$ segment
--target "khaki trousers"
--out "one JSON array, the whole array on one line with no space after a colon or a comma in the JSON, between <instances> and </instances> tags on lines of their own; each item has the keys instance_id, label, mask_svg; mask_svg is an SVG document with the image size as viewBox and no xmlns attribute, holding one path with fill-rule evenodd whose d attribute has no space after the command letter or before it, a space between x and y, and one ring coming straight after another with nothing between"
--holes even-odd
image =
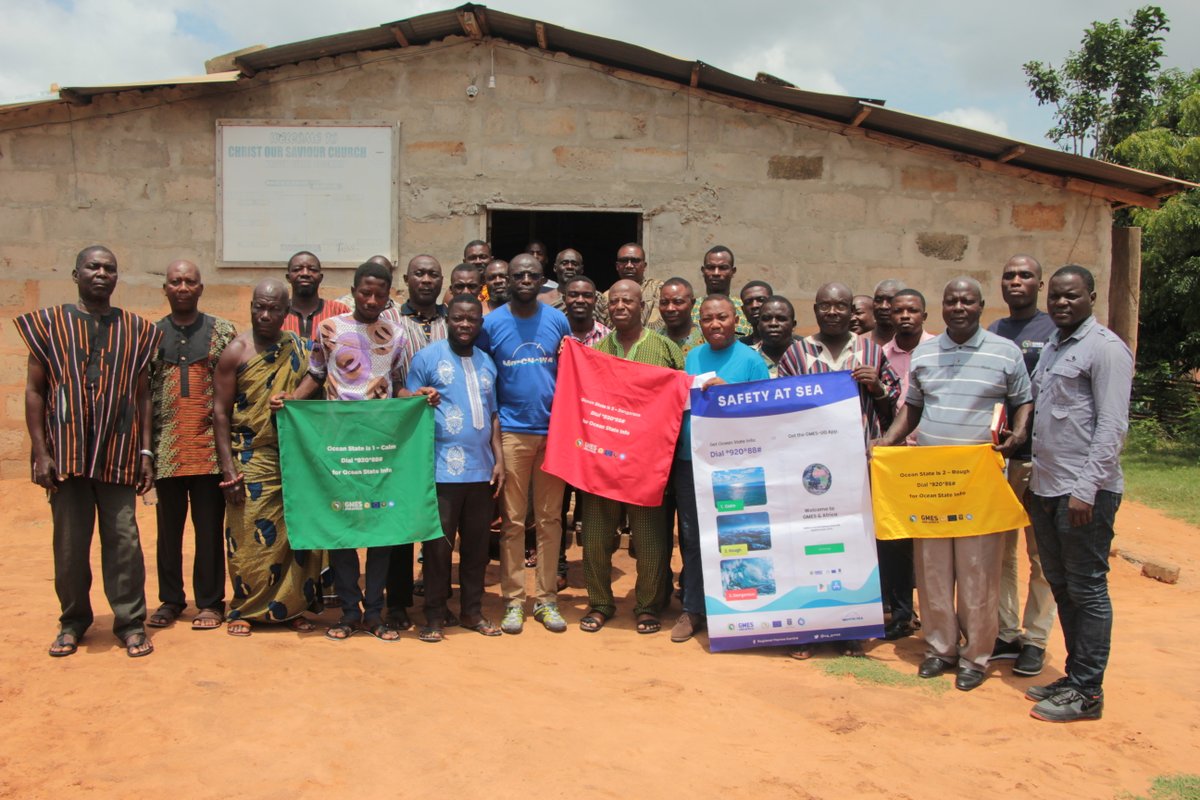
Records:
<instances>
[{"instance_id":1,"label":"khaki trousers","mask_svg":"<svg viewBox=\"0 0 1200 800\"><path fill-rule=\"evenodd\" d=\"M506 605L523 605L527 596L524 560L525 524L532 484L533 517L536 534L537 561L534 599L536 603L556 603L557 568L562 536L561 515L564 481L542 470L547 436L503 431L501 435L505 466L505 483L502 496L502 530L500 550L500 594Z\"/></svg>"},{"instance_id":2,"label":"khaki trousers","mask_svg":"<svg viewBox=\"0 0 1200 800\"><path fill-rule=\"evenodd\" d=\"M928 656L937 657L952 664L985 672L997 635L1000 568L1004 538L1000 532L978 536L953 538L914 539L914 555L922 625Z\"/></svg>"},{"instance_id":3,"label":"khaki trousers","mask_svg":"<svg viewBox=\"0 0 1200 800\"><path fill-rule=\"evenodd\" d=\"M1044 649L1056 615L1056 606L1050 586L1043 573L1035 535L1032 526L1023 530L1030 567L1030 572L1024 614L1020 614L1017 549L1021 531L1013 530L1005 532L1002 562L999 604L999 638L1007 642L1019 641ZM1007 473L1009 484L1018 499L1022 500L1029 483L1031 468L1030 460L1009 460Z\"/></svg>"}]
</instances>

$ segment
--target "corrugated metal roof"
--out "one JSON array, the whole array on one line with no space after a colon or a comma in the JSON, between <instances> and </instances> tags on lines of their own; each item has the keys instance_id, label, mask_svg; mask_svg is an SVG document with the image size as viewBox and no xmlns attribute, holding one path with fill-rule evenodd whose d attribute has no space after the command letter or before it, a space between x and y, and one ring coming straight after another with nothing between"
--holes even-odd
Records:
<instances>
[{"instance_id":1,"label":"corrugated metal roof","mask_svg":"<svg viewBox=\"0 0 1200 800\"><path fill-rule=\"evenodd\" d=\"M982 166L1000 169L999 164L1058 177L1065 188L1087 190L1070 182L1080 180L1109 187L1108 197L1136 205L1153 204L1153 199L1197 187L1190 182L1136 170L884 107L882 100L819 93L743 78L699 61L689 61L625 42L598 36L469 3L456 8L434 12L365 29L262 49L239 56L233 62L247 75L302 61L367 50L379 50L426 44L453 36L494 37L525 46L563 52L583 59L723 95L755 102L861 129L864 135L898 139L959 153L978 160ZM62 88L61 101L84 102L98 94L189 84L236 82L238 71L203 76L112 86ZM52 98L0 106L0 114L56 101Z\"/></svg>"}]
</instances>

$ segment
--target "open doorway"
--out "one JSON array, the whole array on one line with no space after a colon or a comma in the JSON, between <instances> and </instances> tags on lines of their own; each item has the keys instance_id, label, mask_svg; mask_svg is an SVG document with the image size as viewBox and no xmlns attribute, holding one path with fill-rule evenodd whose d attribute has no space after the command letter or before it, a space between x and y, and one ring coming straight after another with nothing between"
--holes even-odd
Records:
<instances>
[{"instance_id":1,"label":"open doorway","mask_svg":"<svg viewBox=\"0 0 1200 800\"><path fill-rule=\"evenodd\" d=\"M641 212L597 211L521 210L489 209L487 236L495 256L507 260L524 251L525 246L533 240L540 240L545 244L551 261L558 252L569 247L579 251L583 258L585 274L596 282L598 289L606 290L618 279L615 270L616 251L625 243L641 242Z\"/></svg>"}]
</instances>

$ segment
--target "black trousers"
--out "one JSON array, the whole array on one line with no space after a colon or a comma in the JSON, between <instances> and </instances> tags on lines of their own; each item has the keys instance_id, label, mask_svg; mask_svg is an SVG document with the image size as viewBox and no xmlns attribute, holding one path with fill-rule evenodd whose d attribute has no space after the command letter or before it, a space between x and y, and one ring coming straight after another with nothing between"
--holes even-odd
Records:
<instances>
[{"instance_id":1,"label":"black trousers","mask_svg":"<svg viewBox=\"0 0 1200 800\"><path fill-rule=\"evenodd\" d=\"M915 618L913 598L915 587L913 539L876 540L880 573L881 593L883 603L892 609L892 623L910 622Z\"/></svg>"},{"instance_id":2,"label":"black trousers","mask_svg":"<svg viewBox=\"0 0 1200 800\"><path fill-rule=\"evenodd\" d=\"M91 542L98 521L102 572L104 591L114 614L113 631L120 639L144 631L146 608L144 589L145 571L136 518L136 495L134 486L108 483L85 477L71 477L61 482L50 498L52 516L55 587L61 605L60 630L82 637L94 619L90 598L92 575L90 562Z\"/></svg>"},{"instance_id":3,"label":"black trousers","mask_svg":"<svg viewBox=\"0 0 1200 800\"><path fill-rule=\"evenodd\" d=\"M365 569L365 594L359 587L360 562L357 549L349 548L328 551L336 589L341 603L343 621L356 622L363 620L368 623L374 623L382 619L384 604L384 595L392 546L368 548Z\"/></svg>"},{"instance_id":4,"label":"black trousers","mask_svg":"<svg viewBox=\"0 0 1200 800\"><path fill-rule=\"evenodd\" d=\"M436 487L443 536L423 543L425 591L425 609L427 624L440 627L446 615L450 587L453 546L455 535L459 537L460 560L459 564L460 618L474 622L482 617L481 607L488 556L488 543L490 531L492 489L488 482L438 483Z\"/></svg>"},{"instance_id":5,"label":"black trousers","mask_svg":"<svg viewBox=\"0 0 1200 800\"><path fill-rule=\"evenodd\" d=\"M389 619L407 618L407 609L413 605L414 561L415 550L412 544L392 546L386 580L386 605Z\"/></svg>"},{"instance_id":6,"label":"black trousers","mask_svg":"<svg viewBox=\"0 0 1200 800\"><path fill-rule=\"evenodd\" d=\"M195 535L195 553L192 572L193 597L197 609L213 609L224 614L225 604L225 564L223 534L225 503L219 484L220 475L199 475L156 479L157 505L157 569L160 603L183 609L187 605L183 572L183 537L190 504L192 524Z\"/></svg>"}]
</instances>

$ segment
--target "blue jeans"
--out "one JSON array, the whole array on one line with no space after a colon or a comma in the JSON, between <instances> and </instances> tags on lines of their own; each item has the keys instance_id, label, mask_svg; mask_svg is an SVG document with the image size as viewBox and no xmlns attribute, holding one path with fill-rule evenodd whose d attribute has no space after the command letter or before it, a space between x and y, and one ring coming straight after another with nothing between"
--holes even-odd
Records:
<instances>
[{"instance_id":1,"label":"blue jeans","mask_svg":"<svg viewBox=\"0 0 1200 800\"><path fill-rule=\"evenodd\" d=\"M1114 492L1098 491L1093 505L1091 522L1081 527L1071 527L1067 508L1071 496L1043 497L1028 493L1026 507L1033 526L1044 573L1056 600L1067 651L1065 671L1071 684L1086 692L1100 693L1110 651L1113 613L1107 585L1108 562L1114 521L1122 496Z\"/></svg>"},{"instance_id":2,"label":"blue jeans","mask_svg":"<svg viewBox=\"0 0 1200 800\"><path fill-rule=\"evenodd\" d=\"M698 518L692 461L676 458L673 465L672 478L677 506L679 527L679 543L683 566L681 576L683 610L691 614L706 615L706 610L698 522Z\"/></svg>"}]
</instances>

